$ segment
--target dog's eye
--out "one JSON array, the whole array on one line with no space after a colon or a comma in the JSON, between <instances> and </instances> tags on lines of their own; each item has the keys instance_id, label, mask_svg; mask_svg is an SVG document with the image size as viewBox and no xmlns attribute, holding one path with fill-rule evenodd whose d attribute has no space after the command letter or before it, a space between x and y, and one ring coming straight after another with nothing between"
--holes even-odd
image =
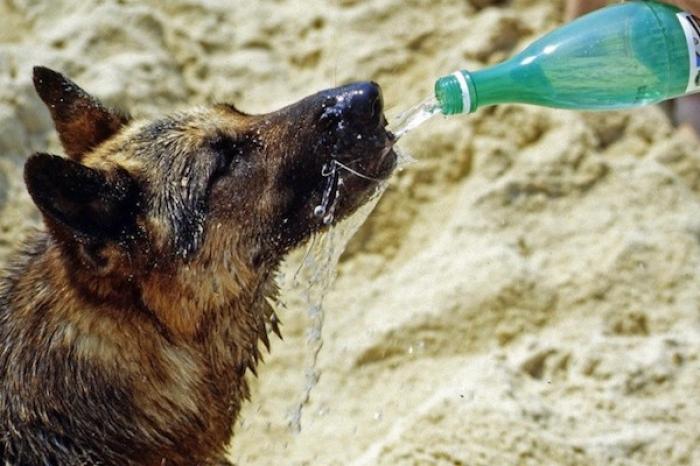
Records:
<instances>
[{"instance_id":1,"label":"dog's eye","mask_svg":"<svg viewBox=\"0 0 700 466\"><path fill-rule=\"evenodd\" d=\"M223 135L219 135L211 141L211 147L218 158L218 164L216 172L219 175L229 170L231 166L242 158L244 151L242 146L234 139L228 136Z\"/></svg>"}]
</instances>

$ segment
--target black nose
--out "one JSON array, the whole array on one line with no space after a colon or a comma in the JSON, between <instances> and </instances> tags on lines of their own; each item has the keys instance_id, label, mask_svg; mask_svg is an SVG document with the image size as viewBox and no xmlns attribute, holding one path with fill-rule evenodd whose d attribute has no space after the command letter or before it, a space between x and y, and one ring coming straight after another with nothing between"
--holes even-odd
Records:
<instances>
[{"instance_id":1,"label":"black nose","mask_svg":"<svg viewBox=\"0 0 700 466\"><path fill-rule=\"evenodd\" d=\"M383 106L383 100L381 90L378 84L371 82L358 82L340 88L338 93L336 106L341 107L343 114L355 121L376 126L380 124L382 116Z\"/></svg>"}]
</instances>

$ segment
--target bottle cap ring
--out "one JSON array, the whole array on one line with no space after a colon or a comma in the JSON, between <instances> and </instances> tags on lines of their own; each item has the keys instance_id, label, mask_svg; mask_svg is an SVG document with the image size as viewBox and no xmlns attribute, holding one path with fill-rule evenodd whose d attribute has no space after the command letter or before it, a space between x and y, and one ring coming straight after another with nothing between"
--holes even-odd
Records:
<instances>
[{"instance_id":1,"label":"bottle cap ring","mask_svg":"<svg viewBox=\"0 0 700 466\"><path fill-rule=\"evenodd\" d=\"M462 98L463 107L462 112L467 113L471 112L471 98L468 85L464 75L461 71L457 71L453 73L459 84L461 92Z\"/></svg>"}]
</instances>

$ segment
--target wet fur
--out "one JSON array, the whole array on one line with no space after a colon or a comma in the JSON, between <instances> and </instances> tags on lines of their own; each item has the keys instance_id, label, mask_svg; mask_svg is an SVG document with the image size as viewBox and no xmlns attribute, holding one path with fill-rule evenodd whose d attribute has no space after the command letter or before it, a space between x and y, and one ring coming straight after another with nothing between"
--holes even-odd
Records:
<instances>
[{"instance_id":1,"label":"wet fur","mask_svg":"<svg viewBox=\"0 0 700 466\"><path fill-rule=\"evenodd\" d=\"M268 331L279 333L277 318L268 302L277 295L273 274L286 252L326 226L311 213L323 197L323 169L330 147L344 144L322 119L329 95L319 95L272 114L250 117L225 104L195 109L153 121L136 121L110 110L66 78L46 68L35 69L35 87L52 114L68 158L36 153L26 162L25 177L30 194L44 216L46 228L27 239L0 282L0 465L228 465L224 452L242 403L249 395L246 373L254 370L261 358L260 342L269 348ZM380 161L354 156L360 170L385 179L392 167L384 129L366 135L369 146L349 149L381 156ZM336 216L342 218L368 199L377 183L359 178L339 187Z\"/></svg>"}]
</instances>

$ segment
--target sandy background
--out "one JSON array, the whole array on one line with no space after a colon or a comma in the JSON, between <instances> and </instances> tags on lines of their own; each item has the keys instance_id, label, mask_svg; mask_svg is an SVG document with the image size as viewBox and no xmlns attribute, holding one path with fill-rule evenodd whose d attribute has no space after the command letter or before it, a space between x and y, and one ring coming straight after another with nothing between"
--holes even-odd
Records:
<instances>
[{"instance_id":1,"label":"sandy background","mask_svg":"<svg viewBox=\"0 0 700 466\"><path fill-rule=\"evenodd\" d=\"M275 341L238 426L230 457L243 465L700 465L700 146L691 133L673 128L661 109L649 108L626 113L586 114L505 105L465 118L434 121L405 138L403 148L418 160L394 177L379 205L347 247L334 285L325 292L325 321L316 372L310 372L309 330L320 315L308 315L303 283L293 287L296 264L285 267L284 324L285 342ZM60 151L50 121L30 85L31 65L42 64L60 69L109 103L149 116L192 104L224 100L250 112L269 111L321 88L368 77L382 83L390 115L429 95L433 78L460 65L478 67L501 60L561 20L562 2L538 0L436 0L172 1L161 5L114 0L55 1L0 0L0 262L38 217L25 194L20 171L24 159L33 151ZM320 374L301 418L301 432L289 427L295 405L304 397L306 380ZM326 254L317 247L300 276L318 268L310 260Z\"/></svg>"}]
</instances>

